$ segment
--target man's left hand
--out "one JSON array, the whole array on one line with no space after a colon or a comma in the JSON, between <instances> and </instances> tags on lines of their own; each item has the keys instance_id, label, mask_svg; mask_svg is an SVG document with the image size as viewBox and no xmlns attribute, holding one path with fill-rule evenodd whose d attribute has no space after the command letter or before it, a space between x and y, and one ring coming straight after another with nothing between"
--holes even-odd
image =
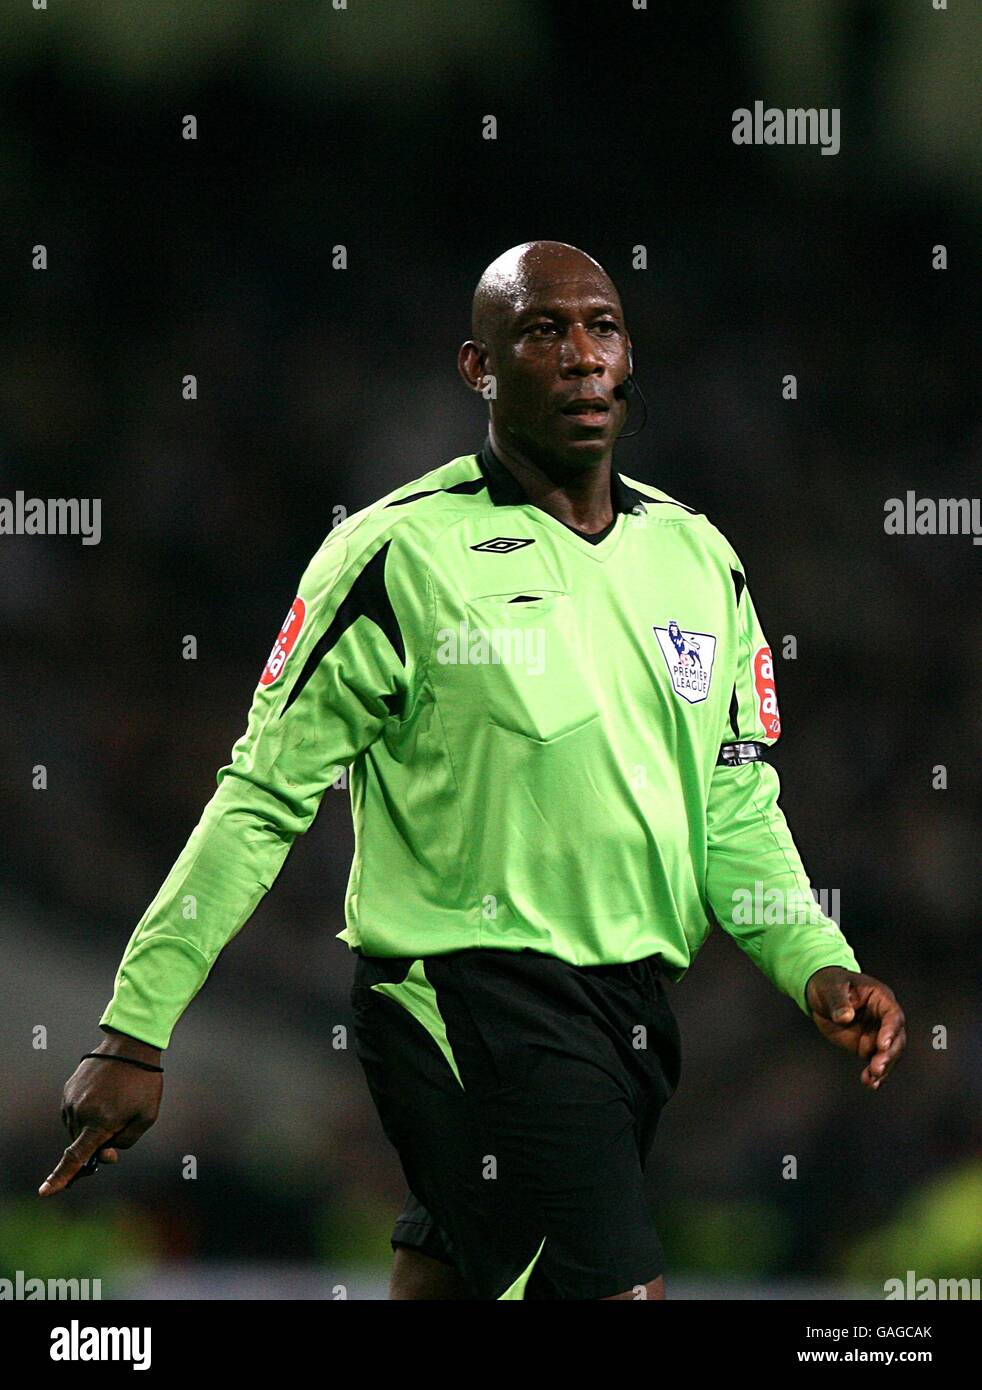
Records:
<instances>
[{"instance_id":1,"label":"man's left hand","mask_svg":"<svg viewBox=\"0 0 982 1390\"><path fill-rule=\"evenodd\" d=\"M806 987L806 1001L818 1030L832 1043L855 1053L868 1062L861 1075L862 1082L873 1090L878 1089L906 1046L905 1017L891 989L873 977L834 966L821 968L811 976Z\"/></svg>"}]
</instances>

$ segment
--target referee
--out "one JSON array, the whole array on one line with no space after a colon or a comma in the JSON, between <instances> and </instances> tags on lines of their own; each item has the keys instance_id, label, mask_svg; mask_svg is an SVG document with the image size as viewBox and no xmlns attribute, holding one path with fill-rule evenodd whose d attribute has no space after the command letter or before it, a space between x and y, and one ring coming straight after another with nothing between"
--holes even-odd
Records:
<instances>
[{"instance_id":1,"label":"referee","mask_svg":"<svg viewBox=\"0 0 982 1390\"><path fill-rule=\"evenodd\" d=\"M160 1055L219 954L272 886L296 836L310 827L325 789L349 766L356 843L340 936L356 956L352 995L357 1051L384 1129L399 1154L410 1194L393 1232L392 1298L664 1299L664 1254L645 1199L643 1171L661 1111L680 1081L680 1036L667 996L716 922L831 1041L863 1059L862 1083L877 1090L905 1046L904 1017L890 988L862 972L839 927L819 910L779 804L779 778L765 756L781 733L772 660L737 554L704 514L612 469L612 453L634 391L630 342L616 288L594 259L563 243L540 241L509 249L486 269L474 294L472 336L459 351L460 374L491 406L484 446L402 485L332 531L308 566L255 691L248 722L188 843L130 938L100 1025L107 1036L66 1083L62 1114L73 1140L39 1193L49 1195L134 1143L156 1118L161 1094Z\"/></svg>"}]
</instances>

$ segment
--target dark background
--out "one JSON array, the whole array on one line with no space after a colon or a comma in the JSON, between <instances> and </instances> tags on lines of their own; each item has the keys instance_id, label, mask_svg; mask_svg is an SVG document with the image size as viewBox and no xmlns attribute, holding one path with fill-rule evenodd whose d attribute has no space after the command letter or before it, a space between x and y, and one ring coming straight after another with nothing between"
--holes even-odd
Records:
<instances>
[{"instance_id":1,"label":"dark background","mask_svg":"<svg viewBox=\"0 0 982 1390\"><path fill-rule=\"evenodd\" d=\"M617 467L706 512L738 549L778 665L783 805L815 887L840 890L842 926L863 968L893 986L908 1014L908 1053L878 1095L719 931L671 996L683 1033L683 1076L649 1161L650 1192L671 1275L879 1287L890 1276L980 1274L979 1029L976 998L982 666L978 549L969 536L886 536L887 498L978 496L977 259L982 181L973 77L982 49L978 10L912 0L630 5L522 0L350 0L345 12L325 4L78 3L9 16L0 66L0 495L101 497L103 538L0 536L3 995L0 1007L0 1273L87 1274L162 1290L169 1272L254 1261L382 1270L404 1183L344 1034L351 958L338 940L352 843L347 792L328 790L317 821L174 1034L161 1120L119 1166L45 1204L33 1196L66 1142L58 1117L62 1082L101 1036L97 1027L127 937L184 844L245 721L252 691L303 568L338 517L482 442L485 423L454 370L477 275L505 247L541 236L578 244L603 263L621 290L651 419L641 436L617 446ZM841 108L841 149L734 146L731 113L760 99L767 105ZM182 399L184 374L197 376L198 400ZM785 1155L798 1157L797 1181L781 1178ZM947 246L949 269L931 268L935 245ZM47 247L48 270L31 269L34 246ZM782 399L785 374L797 376L798 400ZM348 269L331 269L335 245L347 247Z\"/></svg>"}]
</instances>

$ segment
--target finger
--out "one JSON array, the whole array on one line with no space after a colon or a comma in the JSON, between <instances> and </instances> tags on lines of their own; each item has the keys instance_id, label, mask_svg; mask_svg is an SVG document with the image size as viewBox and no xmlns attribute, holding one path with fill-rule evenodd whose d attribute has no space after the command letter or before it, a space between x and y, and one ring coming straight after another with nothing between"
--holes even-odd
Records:
<instances>
[{"instance_id":1,"label":"finger","mask_svg":"<svg viewBox=\"0 0 982 1390\"><path fill-rule=\"evenodd\" d=\"M119 1162L119 1154L117 1149L112 1147L107 1147L99 1151L98 1160L101 1163L115 1163Z\"/></svg>"},{"instance_id":2,"label":"finger","mask_svg":"<svg viewBox=\"0 0 982 1390\"><path fill-rule=\"evenodd\" d=\"M849 980L838 980L826 986L821 1001L824 1006L825 1015L833 1022L842 1025L850 1023L855 1017L855 1009L851 1000L850 985Z\"/></svg>"},{"instance_id":3,"label":"finger","mask_svg":"<svg viewBox=\"0 0 982 1390\"><path fill-rule=\"evenodd\" d=\"M888 1007L882 1019L877 1038L877 1047L879 1051L888 1052L896 1043L899 1036L904 1031L905 1019L899 1006L893 1005Z\"/></svg>"},{"instance_id":4,"label":"finger","mask_svg":"<svg viewBox=\"0 0 982 1390\"><path fill-rule=\"evenodd\" d=\"M872 1089L877 1089L884 1075L883 1060L880 1053L874 1053L870 1059L862 1074L863 1078Z\"/></svg>"},{"instance_id":5,"label":"finger","mask_svg":"<svg viewBox=\"0 0 982 1390\"><path fill-rule=\"evenodd\" d=\"M871 1069L877 1079L877 1084L885 1078L895 1065L906 1044L906 1036L905 1029L902 1025L894 1038L892 1038L888 1047L878 1051L870 1064Z\"/></svg>"},{"instance_id":6,"label":"finger","mask_svg":"<svg viewBox=\"0 0 982 1390\"><path fill-rule=\"evenodd\" d=\"M41 1185L38 1190L40 1196L49 1196L62 1190L77 1177L79 1172L92 1156L111 1137L111 1130L87 1126L75 1141L66 1148L60 1161L53 1171Z\"/></svg>"},{"instance_id":7,"label":"finger","mask_svg":"<svg viewBox=\"0 0 982 1390\"><path fill-rule=\"evenodd\" d=\"M832 989L843 993L841 999L839 992L829 996L835 1001L829 1009L829 1016L833 1023L860 1023L867 1028L871 1019L879 1020L879 1016L874 1007L875 995L874 986L861 980L838 980Z\"/></svg>"},{"instance_id":8,"label":"finger","mask_svg":"<svg viewBox=\"0 0 982 1390\"><path fill-rule=\"evenodd\" d=\"M905 1019L903 1013L895 1003L890 1003L880 1021L875 1041L877 1057L889 1062L899 1055L905 1040Z\"/></svg>"},{"instance_id":9,"label":"finger","mask_svg":"<svg viewBox=\"0 0 982 1390\"><path fill-rule=\"evenodd\" d=\"M891 1040L889 1047L884 1050L877 1050L864 1072L863 1077L873 1089L877 1089L896 1063L906 1044L906 1036L905 1027L901 1024L896 1035Z\"/></svg>"}]
</instances>

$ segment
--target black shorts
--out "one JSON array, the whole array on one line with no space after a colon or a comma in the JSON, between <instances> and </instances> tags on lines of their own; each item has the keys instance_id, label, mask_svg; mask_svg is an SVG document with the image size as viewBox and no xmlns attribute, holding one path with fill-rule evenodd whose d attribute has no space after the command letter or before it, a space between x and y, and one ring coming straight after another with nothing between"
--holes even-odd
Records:
<instances>
[{"instance_id":1,"label":"black shorts","mask_svg":"<svg viewBox=\"0 0 982 1390\"><path fill-rule=\"evenodd\" d=\"M579 967L538 952L479 948L419 959L358 956L352 992L357 1051L385 1132L397 1150L411 1193L393 1232L392 1246L410 1246L454 1265L474 1299L597 1299L645 1285L664 1271L663 1250L649 1212L642 1175L662 1107L677 1088L680 1071L680 1036L657 957L619 965Z\"/></svg>"}]
</instances>

